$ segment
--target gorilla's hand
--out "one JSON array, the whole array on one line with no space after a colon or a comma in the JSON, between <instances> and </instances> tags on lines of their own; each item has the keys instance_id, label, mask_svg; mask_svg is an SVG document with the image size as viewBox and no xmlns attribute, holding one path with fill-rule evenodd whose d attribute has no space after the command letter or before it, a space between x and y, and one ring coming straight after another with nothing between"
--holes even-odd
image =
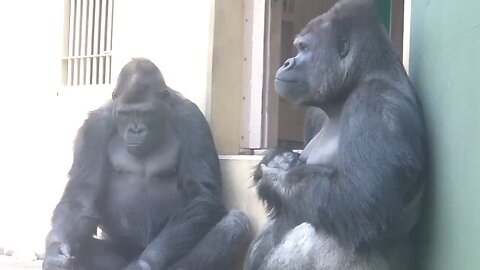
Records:
<instances>
[{"instance_id":1,"label":"gorilla's hand","mask_svg":"<svg viewBox=\"0 0 480 270\"><path fill-rule=\"evenodd\" d=\"M266 154L258 166L257 166L253 176L255 181L258 182L263 176L263 172L262 165L271 168L277 169L283 171L288 171L300 164L299 154L287 149L278 148L268 152Z\"/></svg>"},{"instance_id":2,"label":"gorilla's hand","mask_svg":"<svg viewBox=\"0 0 480 270\"><path fill-rule=\"evenodd\" d=\"M294 167L296 167L300 162L298 153L292 151L288 151L280 154L276 156L267 163L266 166L277 169L288 171Z\"/></svg>"},{"instance_id":3,"label":"gorilla's hand","mask_svg":"<svg viewBox=\"0 0 480 270\"><path fill-rule=\"evenodd\" d=\"M73 269L75 257L71 255L71 247L64 243L57 242L53 242L48 246L46 250L45 257L42 268L44 270L58 270Z\"/></svg>"},{"instance_id":4,"label":"gorilla's hand","mask_svg":"<svg viewBox=\"0 0 480 270\"><path fill-rule=\"evenodd\" d=\"M262 177L261 181L263 182L267 181L268 182L272 182L282 180L285 176L287 172L286 170L281 169L264 165L265 164L260 164L261 169L262 173Z\"/></svg>"},{"instance_id":5,"label":"gorilla's hand","mask_svg":"<svg viewBox=\"0 0 480 270\"><path fill-rule=\"evenodd\" d=\"M142 260L135 260L122 270L152 270L152 267L146 262Z\"/></svg>"}]
</instances>

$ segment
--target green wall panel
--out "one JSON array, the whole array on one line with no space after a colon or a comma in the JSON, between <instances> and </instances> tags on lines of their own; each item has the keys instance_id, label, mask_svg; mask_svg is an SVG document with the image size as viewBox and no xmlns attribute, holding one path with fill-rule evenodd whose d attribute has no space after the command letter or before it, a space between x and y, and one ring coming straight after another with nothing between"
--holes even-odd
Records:
<instances>
[{"instance_id":1,"label":"green wall panel","mask_svg":"<svg viewBox=\"0 0 480 270\"><path fill-rule=\"evenodd\" d=\"M412 0L412 9L410 75L413 83L423 103L429 132L432 166L427 189L426 208L419 227L418 234L420 257L419 270L480 270L480 1L476 0Z\"/></svg>"},{"instance_id":2,"label":"green wall panel","mask_svg":"<svg viewBox=\"0 0 480 270\"><path fill-rule=\"evenodd\" d=\"M378 14L382 23L385 27L388 33L389 31L390 33L391 13L391 0L376 0L377 7L378 11Z\"/></svg>"}]
</instances>

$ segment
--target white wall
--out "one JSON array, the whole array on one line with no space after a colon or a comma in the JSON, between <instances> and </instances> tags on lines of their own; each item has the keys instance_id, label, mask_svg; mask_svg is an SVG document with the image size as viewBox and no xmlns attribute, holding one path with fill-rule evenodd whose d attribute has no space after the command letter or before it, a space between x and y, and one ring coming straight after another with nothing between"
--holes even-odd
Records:
<instances>
[{"instance_id":1,"label":"white wall","mask_svg":"<svg viewBox=\"0 0 480 270\"><path fill-rule=\"evenodd\" d=\"M0 47L0 93L2 97L0 108L0 158L1 162L0 191L0 245L6 245L10 247L32 245L37 247L43 245L44 232L47 230L49 222L47 213L51 209L54 197L60 192L63 181L62 151L56 144L67 139L60 136L58 122L59 116L55 102L56 93L60 80L60 62L62 43L63 4L58 1L3 1L0 5L0 20L2 41Z\"/></svg>"},{"instance_id":2,"label":"white wall","mask_svg":"<svg viewBox=\"0 0 480 270\"><path fill-rule=\"evenodd\" d=\"M137 1L117 1L115 6L114 23L114 71L118 71L131 57L147 57L156 63L162 72L168 85L174 89L181 92L188 98L195 102L204 113L206 111L207 97L208 68L210 32L210 23L212 0L195 0L175 1L165 0L161 1L147 0L139 0Z\"/></svg>"}]
</instances>

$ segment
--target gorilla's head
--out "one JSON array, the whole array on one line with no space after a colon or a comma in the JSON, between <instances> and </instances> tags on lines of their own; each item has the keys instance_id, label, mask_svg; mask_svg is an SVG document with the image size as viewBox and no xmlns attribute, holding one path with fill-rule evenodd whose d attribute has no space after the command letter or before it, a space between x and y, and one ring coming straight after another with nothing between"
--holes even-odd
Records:
<instances>
[{"instance_id":1,"label":"gorilla's head","mask_svg":"<svg viewBox=\"0 0 480 270\"><path fill-rule=\"evenodd\" d=\"M164 131L168 120L169 106L167 100L169 96L169 91L159 70L150 60L138 58L132 60L124 66L119 75L115 90L112 96L114 101L113 114L118 131L122 138L129 152L137 156L144 156L151 152L159 143L163 138Z\"/></svg>"},{"instance_id":2,"label":"gorilla's head","mask_svg":"<svg viewBox=\"0 0 480 270\"><path fill-rule=\"evenodd\" d=\"M388 40L376 16L376 11L371 0L345 0L339 2L327 12L309 22L294 40L294 44L298 51L296 56L287 60L277 71L275 81L276 90L279 95L293 102L306 105L321 106L326 103L331 102L347 94L357 81L365 75L372 72L371 67L379 66L372 63L378 60L373 58L379 55L378 51L374 53L369 53L377 49L375 43L370 40Z\"/></svg>"}]
</instances>

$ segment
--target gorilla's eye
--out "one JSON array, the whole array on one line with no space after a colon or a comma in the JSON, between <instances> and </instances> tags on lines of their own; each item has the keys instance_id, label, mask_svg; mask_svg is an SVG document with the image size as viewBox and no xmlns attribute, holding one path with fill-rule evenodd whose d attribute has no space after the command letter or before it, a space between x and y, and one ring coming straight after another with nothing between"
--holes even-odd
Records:
<instances>
[{"instance_id":1,"label":"gorilla's eye","mask_svg":"<svg viewBox=\"0 0 480 270\"><path fill-rule=\"evenodd\" d=\"M297 46L299 51L306 51L310 48L308 48L308 44L307 43L302 41L303 42L299 42Z\"/></svg>"},{"instance_id":2,"label":"gorilla's eye","mask_svg":"<svg viewBox=\"0 0 480 270\"><path fill-rule=\"evenodd\" d=\"M118 110L117 113L119 116L126 116L130 115L130 112L126 110Z\"/></svg>"},{"instance_id":3,"label":"gorilla's eye","mask_svg":"<svg viewBox=\"0 0 480 270\"><path fill-rule=\"evenodd\" d=\"M349 49L349 43L347 39L342 39L340 44L339 51L340 57L344 58L348 53Z\"/></svg>"},{"instance_id":4,"label":"gorilla's eye","mask_svg":"<svg viewBox=\"0 0 480 270\"><path fill-rule=\"evenodd\" d=\"M150 117L150 116L154 115L154 111L152 110L141 110L140 112L139 110L137 114L140 116L145 117Z\"/></svg>"}]
</instances>

